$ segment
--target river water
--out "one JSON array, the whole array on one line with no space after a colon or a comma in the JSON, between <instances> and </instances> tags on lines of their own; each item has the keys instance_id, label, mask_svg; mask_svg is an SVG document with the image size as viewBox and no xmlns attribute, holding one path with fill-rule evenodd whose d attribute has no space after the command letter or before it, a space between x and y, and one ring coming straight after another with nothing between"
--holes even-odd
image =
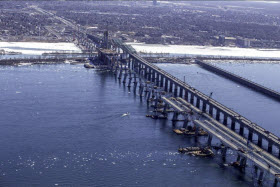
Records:
<instances>
[{"instance_id":1,"label":"river water","mask_svg":"<svg viewBox=\"0 0 280 187\"><path fill-rule=\"evenodd\" d=\"M0 177L1 175L0 186L133 186L247 186L252 185L251 178L232 168L224 167L219 156L212 158L200 158L177 154L178 146L191 146L196 145L193 139L179 136L172 132L172 126L169 120L155 120L144 117L149 111L145 101L141 102L138 96L118 82L116 78L109 72L88 70L79 65L59 64L61 65L37 65L16 67L10 66L0 66L0 89L1 93L0 102L0 143ZM274 109L279 109L278 103L254 92L195 66L162 64L158 65L181 78L185 75L188 82L193 86L206 93L214 92L213 97L222 103L230 106L253 119L262 122L261 116L252 114L251 110L259 111L264 110L263 121L271 123L261 123L266 127L273 129L279 117L269 118L268 113ZM203 144L206 139L202 138L198 141ZM246 101L251 102L245 106ZM130 115L125 115L128 111ZM229 155L233 154L229 150Z\"/></svg>"}]
</instances>

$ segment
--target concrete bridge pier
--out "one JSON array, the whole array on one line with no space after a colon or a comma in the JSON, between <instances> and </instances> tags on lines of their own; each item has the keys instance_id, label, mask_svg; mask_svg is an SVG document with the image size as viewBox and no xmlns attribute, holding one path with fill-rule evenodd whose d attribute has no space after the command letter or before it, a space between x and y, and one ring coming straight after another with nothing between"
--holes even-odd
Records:
<instances>
[{"instance_id":1,"label":"concrete bridge pier","mask_svg":"<svg viewBox=\"0 0 280 187\"><path fill-rule=\"evenodd\" d=\"M207 145L210 146L211 146L212 140L212 135L209 134L208 136Z\"/></svg>"},{"instance_id":2,"label":"concrete bridge pier","mask_svg":"<svg viewBox=\"0 0 280 187\"><path fill-rule=\"evenodd\" d=\"M245 168L246 167L247 159L246 157L242 157L240 162L240 166L241 168Z\"/></svg>"},{"instance_id":3,"label":"concrete bridge pier","mask_svg":"<svg viewBox=\"0 0 280 187\"><path fill-rule=\"evenodd\" d=\"M151 96L151 91L152 90L148 89L148 92L146 100L147 100L147 105L149 103Z\"/></svg>"},{"instance_id":4,"label":"concrete bridge pier","mask_svg":"<svg viewBox=\"0 0 280 187\"><path fill-rule=\"evenodd\" d=\"M240 124L239 133L242 137L244 134L244 128L243 124Z\"/></svg>"},{"instance_id":5,"label":"concrete bridge pier","mask_svg":"<svg viewBox=\"0 0 280 187\"><path fill-rule=\"evenodd\" d=\"M183 128L187 128L188 126L189 120L188 119L188 115L186 113L184 116L184 120L185 119L183 124Z\"/></svg>"},{"instance_id":6,"label":"concrete bridge pier","mask_svg":"<svg viewBox=\"0 0 280 187\"><path fill-rule=\"evenodd\" d=\"M160 87L163 88L164 84L164 78L162 74L160 77Z\"/></svg>"},{"instance_id":7,"label":"concrete bridge pier","mask_svg":"<svg viewBox=\"0 0 280 187\"><path fill-rule=\"evenodd\" d=\"M134 85L134 89L136 90L137 86L137 80L136 73L134 73L134 83L133 81Z\"/></svg>"},{"instance_id":8,"label":"concrete bridge pier","mask_svg":"<svg viewBox=\"0 0 280 187\"><path fill-rule=\"evenodd\" d=\"M202 111L205 112L206 112L206 102L204 100L202 106Z\"/></svg>"},{"instance_id":9,"label":"concrete bridge pier","mask_svg":"<svg viewBox=\"0 0 280 187\"><path fill-rule=\"evenodd\" d=\"M167 92L168 90L168 80L169 79L165 78L165 82L164 91Z\"/></svg>"},{"instance_id":10,"label":"concrete bridge pier","mask_svg":"<svg viewBox=\"0 0 280 187\"><path fill-rule=\"evenodd\" d=\"M148 73L147 66L144 66L144 76L145 80L148 80Z\"/></svg>"},{"instance_id":11,"label":"concrete bridge pier","mask_svg":"<svg viewBox=\"0 0 280 187\"><path fill-rule=\"evenodd\" d=\"M196 105L196 106L199 110L200 106L200 100L197 96Z\"/></svg>"},{"instance_id":12,"label":"concrete bridge pier","mask_svg":"<svg viewBox=\"0 0 280 187\"><path fill-rule=\"evenodd\" d=\"M220 115L221 111L217 109L216 112L216 120L219 121L220 121Z\"/></svg>"},{"instance_id":13,"label":"concrete bridge pier","mask_svg":"<svg viewBox=\"0 0 280 187\"><path fill-rule=\"evenodd\" d=\"M258 179L258 184L261 184L263 180L264 171L262 170L260 170L260 173Z\"/></svg>"},{"instance_id":14,"label":"concrete bridge pier","mask_svg":"<svg viewBox=\"0 0 280 187\"><path fill-rule=\"evenodd\" d=\"M224 115L223 123L226 127L228 123L228 115L224 114Z\"/></svg>"},{"instance_id":15,"label":"concrete bridge pier","mask_svg":"<svg viewBox=\"0 0 280 187\"><path fill-rule=\"evenodd\" d=\"M175 111L173 113L172 121L174 122L178 120L179 113Z\"/></svg>"},{"instance_id":16,"label":"concrete bridge pier","mask_svg":"<svg viewBox=\"0 0 280 187\"><path fill-rule=\"evenodd\" d=\"M148 81L151 81L151 69L149 68L147 72L147 77Z\"/></svg>"},{"instance_id":17,"label":"concrete bridge pier","mask_svg":"<svg viewBox=\"0 0 280 187\"><path fill-rule=\"evenodd\" d=\"M234 132L235 130L236 122L232 117L231 119L231 128Z\"/></svg>"},{"instance_id":18,"label":"concrete bridge pier","mask_svg":"<svg viewBox=\"0 0 280 187\"><path fill-rule=\"evenodd\" d=\"M266 150L270 153L272 153L272 145L273 145L271 141L269 141L268 144L268 150Z\"/></svg>"},{"instance_id":19,"label":"concrete bridge pier","mask_svg":"<svg viewBox=\"0 0 280 187\"><path fill-rule=\"evenodd\" d=\"M190 101L190 102L193 106L194 102L194 96L195 95L191 94Z\"/></svg>"},{"instance_id":20,"label":"concrete bridge pier","mask_svg":"<svg viewBox=\"0 0 280 187\"><path fill-rule=\"evenodd\" d=\"M156 77L155 79L156 83L155 85L159 87L159 82L160 84L159 78L159 74L157 72Z\"/></svg>"},{"instance_id":21,"label":"concrete bridge pier","mask_svg":"<svg viewBox=\"0 0 280 187\"><path fill-rule=\"evenodd\" d=\"M274 180L273 187L277 187L278 183L278 180L275 178Z\"/></svg>"},{"instance_id":22,"label":"concrete bridge pier","mask_svg":"<svg viewBox=\"0 0 280 187\"><path fill-rule=\"evenodd\" d=\"M127 73L126 69L125 71L123 81L122 81L124 85L126 83Z\"/></svg>"},{"instance_id":23,"label":"concrete bridge pier","mask_svg":"<svg viewBox=\"0 0 280 187\"><path fill-rule=\"evenodd\" d=\"M228 148L225 146L224 145L221 149L222 160L223 158L224 162L226 160L226 156Z\"/></svg>"},{"instance_id":24,"label":"concrete bridge pier","mask_svg":"<svg viewBox=\"0 0 280 187\"><path fill-rule=\"evenodd\" d=\"M173 89L173 82L172 81L168 81L170 82L169 88L169 92L172 93Z\"/></svg>"},{"instance_id":25,"label":"concrete bridge pier","mask_svg":"<svg viewBox=\"0 0 280 187\"><path fill-rule=\"evenodd\" d=\"M254 179L256 179L258 178L258 168L255 164L254 167L254 177L253 175Z\"/></svg>"},{"instance_id":26,"label":"concrete bridge pier","mask_svg":"<svg viewBox=\"0 0 280 187\"><path fill-rule=\"evenodd\" d=\"M185 100L188 101L188 92L185 88L184 92L185 90L185 94L184 97L185 95Z\"/></svg>"},{"instance_id":27,"label":"concrete bridge pier","mask_svg":"<svg viewBox=\"0 0 280 187\"><path fill-rule=\"evenodd\" d=\"M152 71L152 75L151 82L155 82L155 71Z\"/></svg>"},{"instance_id":28,"label":"concrete bridge pier","mask_svg":"<svg viewBox=\"0 0 280 187\"><path fill-rule=\"evenodd\" d=\"M183 91L182 87L179 87L180 91L179 92L179 97L183 98Z\"/></svg>"},{"instance_id":29,"label":"concrete bridge pier","mask_svg":"<svg viewBox=\"0 0 280 187\"><path fill-rule=\"evenodd\" d=\"M253 131L251 130L249 130L248 136L248 140L252 142L253 138Z\"/></svg>"},{"instance_id":30,"label":"concrete bridge pier","mask_svg":"<svg viewBox=\"0 0 280 187\"><path fill-rule=\"evenodd\" d=\"M262 148L262 139L261 135L258 135L258 140L257 145Z\"/></svg>"},{"instance_id":31,"label":"concrete bridge pier","mask_svg":"<svg viewBox=\"0 0 280 187\"><path fill-rule=\"evenodd\" d=\"M178 95L178 88L176 84L174 84L174 97L177 97Z\"/></svg>"},{"instance_id":32,"label":"concrete bridge pier","mask_svg":"<svg viewBox=\"0 0 280 187\"><path fill-rule=\"evenodd\" d=\"M211 104L209 107L209 113L212 118L213 116L213 106Z\"/></svg>"},{"instance_id":33,"label":"concrete bridge pier","mask_svg":"<svg viewBox=\"0 0 280 187\"><path fill-rule=\"evenodd\" d=\"M128 86L130 89L131 85L132 79L131 69L129 72L129 80L127 88Z\"/></svg>"}]
</instances>

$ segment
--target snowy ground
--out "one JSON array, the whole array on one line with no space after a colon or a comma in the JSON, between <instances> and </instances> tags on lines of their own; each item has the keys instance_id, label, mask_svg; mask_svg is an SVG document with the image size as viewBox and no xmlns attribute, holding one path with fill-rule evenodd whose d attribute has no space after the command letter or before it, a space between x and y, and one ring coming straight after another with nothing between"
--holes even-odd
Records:
<instances>
[{"instance_id":1,"label":"snowy ground","mask_svg":"<svg viewBox=\"0 0 280 187\"><path fill-rule=\"evenodd\" d=\"M227 47L222 47L202 46L180 45L168 45L154 44L132 43L126 43L132 46L137 52L148 53L156 53L160 54L161 53L165 56L189 56L193 57L197 56L216 57L231 57L252 58L261 58L280 59L280 50L274 49L255 49L249 48Z\"/></svg>"},{"instance_id":2,"label":"snowy ground","mask_svg":"<svg viewBox=\"0 0 280 187\"><path fill-rule=\"evenodd\" d=\"M21 52L22 54L29 55L41 55L42 53L46 53L59 51L72 52L81 52L81 50L73 43L50 43L30 42L0 42L0 50L4 49L3 50L11 52L11 51L16 52Z\"/></svg>"}]
</instances>

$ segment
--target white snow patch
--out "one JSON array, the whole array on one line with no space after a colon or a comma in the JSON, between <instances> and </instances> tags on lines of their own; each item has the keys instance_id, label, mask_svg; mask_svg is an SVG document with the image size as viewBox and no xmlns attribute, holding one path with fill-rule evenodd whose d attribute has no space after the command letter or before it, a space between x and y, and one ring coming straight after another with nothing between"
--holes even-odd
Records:
<instances>
[{"instance_id":1,"label":"white snow patch","mask_svg":"<svg viewBox=\"0 0 280 187\"><path fill-rule=\"evenodd\" d=\"M51 43L31 42L0 42L0 50L3 49L6 51L20 52L23 54L34 55L40 55L43 53L53 52L60 51L73 52L77 53L81 53L81 50L73 43Z\"/></svg>"},{"instance_id":2,"label":"white snow patch","mask_svg":"<svg viewBox=\"0 0 280 187\"><path fill-rule=\"evenodd\" d=\"M227 47L220 47L206 46L184 45L169 45L155 44L133 43L127 43L127 44L132 46L137 52L148 53L156 53L160 54L161 52L164 56L164 54L180 56L190 56L192 57L199 56L214 57L212 56L224 57L228 57L261 58L271 58L280 59L280 50L276 49L261 49L249 48Z\"/></svg>"}]
</instances>

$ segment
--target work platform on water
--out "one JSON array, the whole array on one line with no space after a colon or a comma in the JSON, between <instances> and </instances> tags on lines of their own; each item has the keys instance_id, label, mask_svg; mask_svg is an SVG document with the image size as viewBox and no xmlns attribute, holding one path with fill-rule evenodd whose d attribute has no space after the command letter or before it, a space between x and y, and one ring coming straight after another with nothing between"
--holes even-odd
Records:
<instances>
[{"instance_id":1,"label":"work platform on water","mask_svg":"<svg viewBox=\"0 0 280 187\"><path fill-rule=\"evenodd\" d=\"M277 100L280 101L280 93L269 88L263 86L254 82L237 75L234 74L223 69L208 63L206 63L200 60L195 60L195 62L203 68L223 76L231 80L246 86L255 90L261 93Z\"/></svg>"},{"instance_id":2,"label":"work platform on water","mask_svg":"<svg viewBox=\"0 0 280 187\"><path fill-rule=\"evenodd\" d=\"M184 127L188 125L189 117L193 115L193 121L198 133L199 127L208 132L208 144L211 146L212 136L216 137L225 145L222 152L225 157L227 148L234 150L238 154L237 161L240 165L246 167L247 158L253 162L259 181L262 180L264 172L272 174L275 178L274 185L278 184L280 171L280 139L275 135L230 109L204 94L182 81L142 58L129 46L123 43L118 39L114 39L110 42L109 49L116 52L107 55L106 51L100 50L99 55L100 60L125 84L129 87L133 87L135 92L138 87L139 96L142 98L146 92L147 102L153 102L155 107L162 102L164 103L164 107L159 110L155 109L155 116L167 117L167 106L173 108L173 122L177 120L179 115L185 118Z\"/></svg>"}]
</instances>

